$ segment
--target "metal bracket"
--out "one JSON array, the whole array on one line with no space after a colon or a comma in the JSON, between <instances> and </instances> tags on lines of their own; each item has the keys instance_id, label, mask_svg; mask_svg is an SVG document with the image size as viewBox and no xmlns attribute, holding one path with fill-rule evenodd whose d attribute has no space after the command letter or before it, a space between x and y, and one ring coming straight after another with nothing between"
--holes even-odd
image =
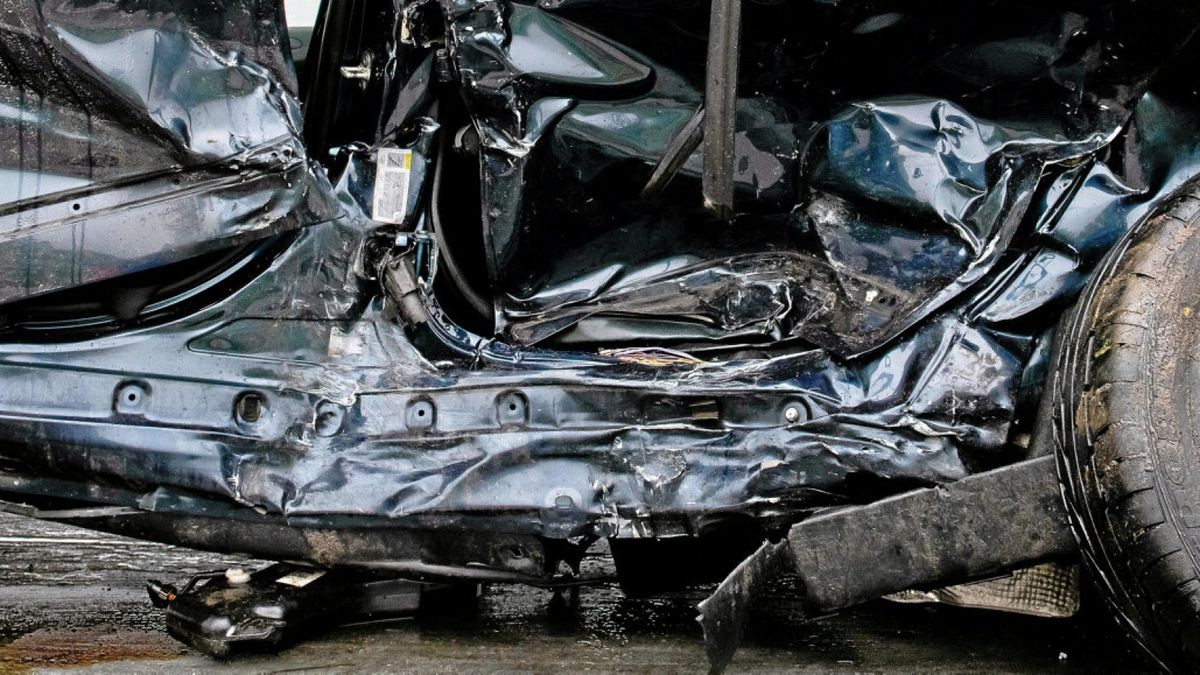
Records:
<instances>
[{"instance_id":1,"label":"metal bracket","mask_svg":"<svg viewBox=\"0 0 1200 675\"><path fill-rule=\"evenodd\" d=\"M704 109L702 190L705 206L722 219L729 220L733 217L735 144L735 128L741 24L741 0L712 0L706 73L706 85Z\"/></svg>"},{"instance_id":2,"label":"metal bracket","mask_svg":"<svg viewBox=\"0 0 1200 675\"><path fill-rule=\"evenodd\" d=\"M341 67L339 72L344 79L353 80L357 80L360 87L364 90L368 88L373 72L372 68L374 60L372 54L368 51L364 51L361 56L358 65Z\"/></svg>"},{"instance_id":3,"label":"metal bracket","mask_svg":"<svg viewBox=\"0 0 1200 675\"><path fill-rule=\"evenodd\" d=\"M784 569L798 576L805 588L804 612L810 616L835 611L903 590L970 580L1055 557L1075 554L1078 550L1060 494L1054 457L1045 456L977 474L947 485L909 492L869 504L825 511L793 526L784 541L767 543L735 569L699 608L711 665L718 672L729 662L741 639L749 607L764 586Z\"/></svg>"}]
</instances>

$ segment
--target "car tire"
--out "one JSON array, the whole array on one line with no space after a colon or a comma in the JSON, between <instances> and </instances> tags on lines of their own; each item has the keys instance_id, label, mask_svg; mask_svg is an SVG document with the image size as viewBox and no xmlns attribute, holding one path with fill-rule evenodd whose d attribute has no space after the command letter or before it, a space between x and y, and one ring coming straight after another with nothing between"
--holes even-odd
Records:
<instances>
[{"instance_id":1,"label":"car tire","mask_svg":"<svg viewBox=\"0 0 1200 675\"><path fill-rule=\"evenodd\" d=\"M1200 181L1185 185L1159 212L1133 231L1107 256L1088 285L1062 336L1056 376L1049 381L1055 447L1062 491L1085 562L1095 583L1136 640L1165 668L1200 672Z\"/></svg>"}]
</instances>

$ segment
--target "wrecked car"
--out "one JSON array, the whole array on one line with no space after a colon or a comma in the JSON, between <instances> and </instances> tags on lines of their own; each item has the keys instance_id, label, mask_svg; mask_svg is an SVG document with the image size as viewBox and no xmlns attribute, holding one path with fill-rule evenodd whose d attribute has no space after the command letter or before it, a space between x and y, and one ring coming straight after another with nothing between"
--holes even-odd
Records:
<instances>
[{"instance_id":1,"label":"wrecked car","mask_svg":"<svg viewBox=\"0 0 1200 675\"><path fill-rule=\"evenodd\" d=\"M656 593L675 584L726 579L702 608L713 663L726 663L762 580L782 571L799 575L811 615L910 589L936 589L1053 561L1080 561L1129 632L1164 668L1200 668L1200 470L1194 400L1200 252L1199 5L1165 0L926 2L887 0L325 0L303 53L294 53L282 5L274 0L2 0L0 13L0 495L7 510L148 539L290 562L277 581L299 590L326 570L370 573L364 594L456 589L462 583L574 583L583 551L606 540L628 592ZM178 609L172 633L214 654L272 633L280 616L188 625ZM263 588L233 573L150 588L169 613L203 589Z\"/></svg>"}]
</instances>

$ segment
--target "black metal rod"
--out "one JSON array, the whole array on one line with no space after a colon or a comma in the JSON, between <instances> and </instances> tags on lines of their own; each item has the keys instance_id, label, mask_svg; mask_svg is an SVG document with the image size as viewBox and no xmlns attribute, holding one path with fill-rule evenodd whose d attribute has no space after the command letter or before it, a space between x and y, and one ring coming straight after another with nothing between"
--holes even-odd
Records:
<instances>
[{"instance_id":1,"label":"black metal rod","mask_svg":"<svg viewBox=\"0 0 1200 675\"><path fill-rule=\"evenodd\" d=\"M703 147L704 153L702 190L706 207L725 220L732 219L734 196L734 164L735 122L739 58L740 52L741 0L712 0L707 61Z\"/></svg>"},{"instance_id":2,"label":"black metal rod","mask_svg":"<svg viewBox=\"0 0 1200 675\"><path fill-rule=\"evenodd\" d=\"M703 134L704 107L700 107L670 142L642 192L642 198L652 198L658 196L670 183L692 154L700 145Z\"/></svg>"}]
</instances>

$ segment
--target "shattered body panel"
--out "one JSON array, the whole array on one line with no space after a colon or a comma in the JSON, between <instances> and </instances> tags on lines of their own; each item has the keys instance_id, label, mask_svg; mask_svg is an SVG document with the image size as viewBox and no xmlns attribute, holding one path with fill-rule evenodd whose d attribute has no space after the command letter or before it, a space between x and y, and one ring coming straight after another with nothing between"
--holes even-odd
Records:
<instances>
[{"instance_id":1,"label":"shattered body panel","mask_svg":"<svg viewBox=\"0 0 1200 675\"><path fill-rule=\"evenodd\" d=\"M307 171L306 153L300 138L295 73L280 42L277 6L272 2L229 3L224 12L196 8L177 10L172 3L92 3L11 1L0 9L0 302L9 302L120 276L333 218L336 212L323 176Z\"/></svg>"},{"instance_id":2,"label":"shattered body panel","mask_svg":"<svg viewBox=\"0 0 1200 675\"><path fill-rule=\"evenodd\" d=\"M346 564L401 565L431 574L534 579L553 573L554 542L698 535L729 521L775 531L824 506L864 502L919 486L948 483L1037 454L1027 445L1056 322L1107 249L1200 168L1200 107L1180 75L1200 54L1190 41L1200 10L1178 2L997 3L948 11L943 3L746 3L735 124L732 222L704 207L702 148L680 156L672 181L644 192L662 158L694 133L703 99L706 2L395 0L361 92L373 101L352 143L306 144L280 15L271 2L228 0L214 18L169 2L5 0L0 57L0 170L12 173L0 218L0 350L0 491L17 501L62 498L129 508L97 525L204 546ZM249 243L233 261L176 297L154 296L112 318L45 319L49 293ZM405 150L402 209L375 214L384 167L374 165L379 149ZM253 542L196 525L218 517L282 529ZM489 533L496 545L458 548L422 539L434 531ZM137 513L179 519L160 530L122 525ZM307 111L318 110L322 91L308 90ZM59 76L35 80L50 62Z\"/></svg>"}]
</instances>

